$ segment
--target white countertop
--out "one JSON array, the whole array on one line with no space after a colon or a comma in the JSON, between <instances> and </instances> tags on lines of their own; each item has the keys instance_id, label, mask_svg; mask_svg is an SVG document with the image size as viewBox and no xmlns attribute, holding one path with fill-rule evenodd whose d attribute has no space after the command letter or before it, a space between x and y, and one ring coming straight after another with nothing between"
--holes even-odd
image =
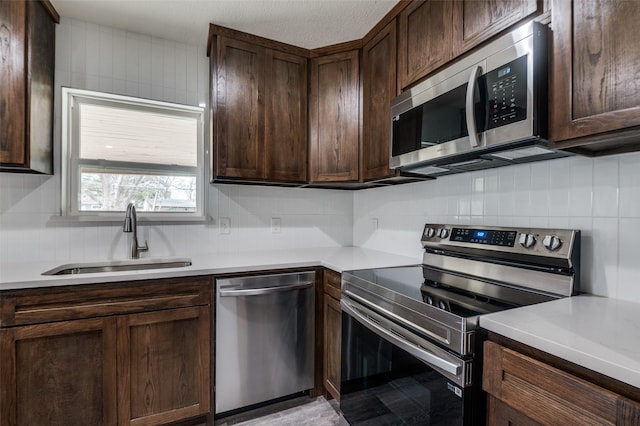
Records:
<instances>
[{"instance_id":1,"label":"white countertop","mask_svg":"<svg viewBox=\"0 0 640 426\"><path fill-rule=\"evenodd\" d=\"M577 296L481 316L480 321L481 327L628 384L640 388L640 303L631 302L595 296Z\"/></svg>"},{"instance_id":2,"label":"white countertop","mask_svg":"<svg viewBox=\"0 0 640 426\"><path fill-rule=\"evenodd\" d=\"M61 265L75 262L40 262L6 263L0 265L0 291L15 289L112 282L203 275L211 275L290 268L321 266L340 272L348 270L420 264L422 259L401 256L373 250L351 247L331 247L304 249L260 251L250 252L184 256L191 259L192 265L188 267L84 274L52 276L46 276L40 274Z\"/></svg>"}]
</instances>

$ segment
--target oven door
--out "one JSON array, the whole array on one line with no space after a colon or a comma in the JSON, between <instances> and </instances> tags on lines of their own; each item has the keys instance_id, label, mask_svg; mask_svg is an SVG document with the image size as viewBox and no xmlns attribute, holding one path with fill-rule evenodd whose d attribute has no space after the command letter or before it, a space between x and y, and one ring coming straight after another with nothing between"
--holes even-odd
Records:
<instances>
[{"instance_id":1,"label":"oven door","mask_svg":"<svg viewBox=\"0 0 640 426\"><path fill-rule=\"evenodd\" d=\"M471 386L471 371L472 361L461 359L405 329L397 323L346 297L341 300L342 312L342 358L340 411L351 426L364 425L462 425L479 424L483 416L478 409L481 404Z\"/></svg>"}]
</instances>

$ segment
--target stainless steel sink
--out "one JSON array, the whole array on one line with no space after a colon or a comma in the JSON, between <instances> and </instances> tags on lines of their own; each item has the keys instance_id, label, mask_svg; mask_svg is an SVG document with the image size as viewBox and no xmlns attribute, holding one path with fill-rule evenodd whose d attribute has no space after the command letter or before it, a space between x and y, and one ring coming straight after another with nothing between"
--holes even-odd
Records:
<instances>
[{"instance_id":1,"label":"stainless steel sink","mask_svg":"<svg viewBox=\"0 0 640 426\"><path fill-rule=\"evenodd\" d=\"M187 258L142 258L144 259L126 260L119 260L100 262L93 262L66 264L57 267L42 273L42 275L61 275L126 271L187 267L192 265L191 259Z\"/></svg>"}]
</instances>

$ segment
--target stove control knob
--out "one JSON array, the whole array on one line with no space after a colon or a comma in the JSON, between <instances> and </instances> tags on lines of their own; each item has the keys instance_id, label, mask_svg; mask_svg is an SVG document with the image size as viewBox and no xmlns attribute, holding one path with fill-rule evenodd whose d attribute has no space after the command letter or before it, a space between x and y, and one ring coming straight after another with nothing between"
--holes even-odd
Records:
<instances>
[{"instance_id":1,"label":"stove control knob","mask_svg":"<svg viewBox=\"0 0 640 426\"><path fill-rule=\"evenodd\" d=\"M448 237L449 235L449 230L445 228L443 228L439 230L438 235L441 239L444 239Z\"/></svg>"},{"instance_id":2,"label":"stove control knob","mask_svg":"<svg viewBox=\"0 0 640 426\"><path fill-rule=\"evenodd\" d=\"M435 236L436 232L434 228L428 227L424 229L424 237L429 238L431 238Z\"/></svg>"},{"instance_id":3,"label":"stove control knob","mask_svg":"<svg viewBox=\"0 0 640 426\"><path fill-rule=\"evenodd\" d=\"M530 248L536 244L536 240L534 235L532 234L528 234L522 233L519 239L519 243L522 247L526 248Z\"/></svg>"},{"instance_id":4,"label":"stove control knob","mask_svg":"<svg viewBox=\"0 0 640 426\"><path fill-rule=\"evenodd\" d=\"M562 241L558 236L552 235L546 235L543 240L543 244L547 249L551 251L555 251L559 249L562 245Z\"/></svg>"}]
</instances>

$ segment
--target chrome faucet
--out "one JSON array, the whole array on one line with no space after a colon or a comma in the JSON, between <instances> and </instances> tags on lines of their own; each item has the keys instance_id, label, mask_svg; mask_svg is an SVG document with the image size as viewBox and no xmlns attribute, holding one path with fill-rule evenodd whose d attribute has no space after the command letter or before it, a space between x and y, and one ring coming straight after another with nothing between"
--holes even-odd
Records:
<instances>
[{"instance_id":1,"label":"chrome faucet","mask_svg":"<svg viewBox=\"0 0 640 426\"><path fill-rule=\"evenodd\" d=\"M137 232L137 218L136 211L135 207L133 203L129 203L126 211L125 218L123 226L123 232L128 233L134 232L132 233L130 255L131 259L136 259L140 257L140 252L148 251L149 249L146 240L143 246L138 245Z\"/></svg>"}]
</instances>

